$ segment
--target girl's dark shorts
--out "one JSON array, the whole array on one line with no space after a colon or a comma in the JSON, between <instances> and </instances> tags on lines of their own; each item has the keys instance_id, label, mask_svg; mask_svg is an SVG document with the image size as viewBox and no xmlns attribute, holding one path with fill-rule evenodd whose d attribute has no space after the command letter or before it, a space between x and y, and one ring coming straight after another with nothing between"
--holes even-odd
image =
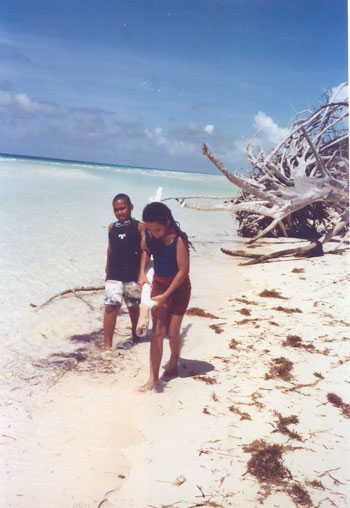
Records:
<instances>
[{"instance_id":1,"label":"girl's dark shorts","mask_svg":"<svg viewBox=\"0 0 350 508\"><path fill-rule=\"evenodd\" d=\"M182 283L171 295L168 299L166 305L167 305L169 314L180 315L184 315L188 306L190 300L191 290L191 286L190 279L187 277ZM152 287L151 298L159 295L163 294L170 285L173 279L173 278L160 277L155 274L154 275Z\"/></svg>"}]
</instances>

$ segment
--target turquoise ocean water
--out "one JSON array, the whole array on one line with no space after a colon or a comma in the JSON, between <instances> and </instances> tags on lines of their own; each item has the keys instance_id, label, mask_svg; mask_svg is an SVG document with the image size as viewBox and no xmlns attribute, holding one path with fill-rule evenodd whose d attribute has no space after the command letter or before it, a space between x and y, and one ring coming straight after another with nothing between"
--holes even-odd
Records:
<instances>
[{"instance_id":1,"label":"turquoise ocean water","mask_svg":"<svg viewBox=\"0 0 350 508\"><path fill-rule=\"evenodd\" d=\"M22 342L31 302L41 303L56 293L72 287L103 284L107 242L107 225L115 220L112 210L111 201L115 194L122 192L129 194L134 204L134 217L140 219L143 208L161 187L163 198L178 196L205 195L234 196L235 188L223 176L182 172L74 162L14 156L0 155L0 219L2 239L1 243L0 286L0 323L2 334L2 348L12 344ZM175 218L199 247L194 255L199 255L204 241L215 241L224 236L235 236L235 225L233 217L227 212L205 213L184 209L176 201L166 201Z\"/></svg>"}]
</instances>

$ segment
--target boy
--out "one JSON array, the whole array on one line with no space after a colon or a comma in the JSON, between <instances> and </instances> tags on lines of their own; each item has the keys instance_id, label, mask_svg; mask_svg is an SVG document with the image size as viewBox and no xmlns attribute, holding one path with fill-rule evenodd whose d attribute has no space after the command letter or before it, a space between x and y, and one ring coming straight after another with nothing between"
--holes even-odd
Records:
<instances>
[{"instance_id":1,"label":"boy","mask_svg":"<svg viewBox=\"0 0 350 508\"><path fill-rule=\"evenodd\" d=\"M133 206L128 195L120 193L115 196L112 203L114 214L117 220L108 226L108 243L106 269L106 280L104 301L105 305L104 320L104 350L111 349L117 315L124 299L131 319L133 344L137 341L136 328L138 320L141 291L140 287L137 283L140 268L141 246L141 234L145 229L144 225L131 217Z\"/></svg>"}]
</instances>

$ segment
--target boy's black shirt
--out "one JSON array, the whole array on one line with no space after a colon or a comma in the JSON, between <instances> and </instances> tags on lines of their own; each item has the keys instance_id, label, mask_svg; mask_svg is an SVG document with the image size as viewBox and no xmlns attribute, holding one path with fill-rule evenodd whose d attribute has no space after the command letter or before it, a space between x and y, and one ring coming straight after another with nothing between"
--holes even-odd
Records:
<instances>
[{"instance_id":1,"label":"boy's black shirt","mask_svg":"<svg viewBox=\"0 0 350 508\"><path fill-rule=\"evenodd\" d=\"M107 276L107 280L116 280L124 282L137 281L140 267L141 249L140 243L141 237L138 228L139 221L132 219L124 224L114 223L109 233L109 239L110 249Z\"/></svg>"}]
</instances>

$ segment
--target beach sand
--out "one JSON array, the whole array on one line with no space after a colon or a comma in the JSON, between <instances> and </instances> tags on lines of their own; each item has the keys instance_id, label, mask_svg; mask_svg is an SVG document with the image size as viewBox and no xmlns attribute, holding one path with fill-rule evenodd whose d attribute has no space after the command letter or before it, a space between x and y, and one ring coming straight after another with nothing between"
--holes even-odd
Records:
<instances>
[{"instance_id":1,"label":"beach sand","mask_svg":"<svg viewBox=\"0 0 350 508\"><path fill-rule=\"evenodd\" d=\"M193 507L292 508L296 506L349 508L350 504L350 424L349 261L348 252L309 259L281 259L260 265L240 266L243 259L229 257L220 252L220 246L241 249L245 242L239 238L235 243L201 245L204 255L193 255L191 263L192 299L183 323L183 344L178 378L163 381L160 392L139 393L137 389L148 378L149 336L130 350L117 349L118 344L129 337L130 327L125 308L118 320L113 349L103 355L100 350L102 343L102 293L65 296L32 313L31 333L37 333L47 345L47 354L13 368L2 410L1 452L2 456L0 497L2 506L14 508L188 508ZM299 241L264 239L251 251L264 253L300 245ZM166 339L162 367L166 365L170 350ZM52 336L62 344L62 350L55 351Z\"/></svg>"}]
</instances>

